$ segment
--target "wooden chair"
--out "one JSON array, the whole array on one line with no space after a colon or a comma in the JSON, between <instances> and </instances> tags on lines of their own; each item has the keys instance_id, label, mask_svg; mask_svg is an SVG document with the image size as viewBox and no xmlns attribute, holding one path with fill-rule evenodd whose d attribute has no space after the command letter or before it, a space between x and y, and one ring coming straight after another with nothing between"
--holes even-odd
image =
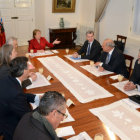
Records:
<instances>
[{"instance_id":1,"label":"wooden chair","mask_svg":"<svg viewBox=\"0 0 140 140\"><path fill-rule=\"evenodd\" d=\"M126 42L127 37L125 37L127 36L117 35L117 41L119 41L123 43L124 43L125 46Z\"/></svg>"},{"instance_id":2,"label":"wooden chair","mask_svg":"<svg viewBox=\"0 0 140 140\"><path fill-rule=\"evenodd\" d=\"M126 36L118 35L117 34L117 39L118 40L114 41L115 45L118 49L122 51L122 54L125 48L126 41L127 37Z\"/></svg>"},{"instance_id":3,"label":"wooden chair","mask_svg":"<svg viewBox=\"0 0 140 140\"><path fill-rule=\"evenodd\" d=\"M126 62L126 66L129 73L129 78L131 73L132 67L132 65L134 57L133 57L129 55L124 54L125 60Z\"/></svg>"}]
</instances>

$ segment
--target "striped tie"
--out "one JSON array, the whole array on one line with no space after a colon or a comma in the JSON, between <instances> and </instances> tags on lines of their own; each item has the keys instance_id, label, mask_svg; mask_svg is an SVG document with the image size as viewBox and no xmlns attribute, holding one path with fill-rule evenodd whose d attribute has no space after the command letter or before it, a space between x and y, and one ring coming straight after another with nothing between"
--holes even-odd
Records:
<instances>
[{"instance_id":1,"label":"striped tie","mask_svg":"<svg viewBox=\"0 0 140 140\"><path fill-rule=\"evenodd\" d=\"M106 58L105 64L108 64L110 60L110 55L109 52Z\"/></svg>"},{"instance_id":2,"label":"striped tie","mask_svg":"<svg viewBox=\"0 0 140 140\"><path fill-rule=\"evenodd\" d=\"M88 43L88 46L86 55L90 55L90 43Z\"/></svg>"}]
</instances>

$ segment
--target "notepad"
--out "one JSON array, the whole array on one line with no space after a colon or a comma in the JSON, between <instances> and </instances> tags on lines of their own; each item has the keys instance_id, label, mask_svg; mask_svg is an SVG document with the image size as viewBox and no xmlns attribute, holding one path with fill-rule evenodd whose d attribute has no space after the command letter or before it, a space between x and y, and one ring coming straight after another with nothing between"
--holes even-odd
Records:
<instances>
[{"instance_id":1,"label":"notepad","mask_svg":"<svg viewBox=\"0 0 140 140\"><path fill-rule=\"evenodd\" d=\"M74 136L66 140L92 140L92 139L86 132L82 132L76 136Z\"/></svg>"},{"instance_id":2,"label":"notepad","mask_svg":"<svg viewBox=\"0 0 140 140\"><path fill-rule=\"evenodd\" d=\"M74 128L73 130L72 126L68 126L66 127L58 128L55 130L57 134L58 137L63 137L71 135L74 135L75 133Z\"/></svg>"}]
</instances>

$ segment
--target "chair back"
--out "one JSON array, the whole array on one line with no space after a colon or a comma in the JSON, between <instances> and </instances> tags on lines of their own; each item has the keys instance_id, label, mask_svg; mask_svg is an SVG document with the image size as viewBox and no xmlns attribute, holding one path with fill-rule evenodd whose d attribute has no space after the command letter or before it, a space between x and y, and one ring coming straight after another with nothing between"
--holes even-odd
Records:
<instances>
[{"instance_id":1,"label":"chair back","mask_svg":"<svg viewBox=\"0 0 140 140\"><path fill-rule=\"evenodd\" d=\"M124 54L124 57L126 62L126 66L129 73L129 78L131 73L132 68L132 64L134 59L134 57L129 55Z\"/></svg>"},{"instance_id":2,"label":"chair back","mask_svg":"<svg viewBox=\"0 0 140 140\"><path fill-rule=\"evenodd\" d=\"M115 43L115 47L116 47L120 50L121 50L123 54L124 51L127 37L126 36L118 35L117 36L117 40L113 42Z\"/></svg>"}]
</instances>

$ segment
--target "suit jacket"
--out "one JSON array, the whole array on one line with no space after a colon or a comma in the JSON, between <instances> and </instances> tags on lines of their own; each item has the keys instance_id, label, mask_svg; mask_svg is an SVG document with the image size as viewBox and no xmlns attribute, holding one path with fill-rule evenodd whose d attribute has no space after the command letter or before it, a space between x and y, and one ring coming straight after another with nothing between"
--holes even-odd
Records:
<instances>
[{"instance_id":1,"label":"suit jacket","mask_svg":"<svg viewBox=\"0 0 140 140\"><path fill-rule=\"evenodd\" d=\"M120 74L124 76L126 78L128 78L129 74L126 67L125 59L122 53L116 48L114 48L114 49L111 56L110 60L108 64L105 64L106 58L108 53L104 52L101 54L100 61L104 63L103 64L102 67L106 70L114 72L118 74Z\"/></svg>"},{"instance_id":2,"label":"suit jacket","mask_svg":"<svg viewBox=\"0 0 140 140\"><path fill-rule=\"evenodd\" d=\"M140 86L140 64L138 64L138 60L136 60L134 68L132 74L130 78L130 82L131 81L135 84L139 84Z\"/></svg>"},{"instance_id":3,"label":"suit jacket","mask_svg":"<svg viewBox=\"0 0 140 140\"><path fill-rule=\"evenodd\" d=\"M34 102L35 95L31 94L25 94L22 89L19 83L16 78L14 78L8 75L9 76L6 76L0 77L0 130L2 130L3 135L6 140L12 140L12 136L15 129L19 121L24 114L30 111L31 111L31 106L30 108L29 102Z\"/></svg>"},{"instance_id":4,"label":"suit jacket","mask_svg":"<svg viewBox=\"0 0 140 140\"><path fill-rule=\"evenodd\" d=\"M84 44L78 52L79 55L83 55L80 57L83 59L87 59L92 60L96 62L99 58L101 54L102 48L99 42L95 39L94 39L93 43L92 43L90 51L90 55L86 55L87 50L88 46L88 40L86 40Z\"/></svg>"},{"instance_id":5,"label":"suit jacket","mask_svg":"<svg viewBox=\"0 0 140 140\"><path fill-rule=\"evenodd\" d=\"M9 66L5 64L5 65L0 66L0 77L2 77L10 74L10 70ZM27 79L23 81L22 84L22 88L26 88L28 86L32 84L33 83L29 80L31 79Z\"/></svg>"},{"instance_id":6,"label":"suit jacket","mask_svg":"<svg viewBox=\"0 0 140 140\"><path fill-rule=\"evenodd\" d=\"M28 113L25 115L24 116L19 123L15 131L14 135L13 140L54 140L47 129L37 120L32 117L32 113ZM59 138L59 140L63 140L65 139Z\"/></svg>"},{"instance_id":7,"label":"suit jacket","mask_svg":"<svg viewBox=\"0 0 140 140\"><path fill-rule=\"evenodd\" d=\"M45 48L46 46L51 47L55 46L53 44L48 42L44 37L41 37L40 40L40 44L35 38L29 41L29 46L28 51L30 52L31 49L35 50L34 51L34 53L38 51L36 50L45 50Z\"/></svg>"}]
</instances>

